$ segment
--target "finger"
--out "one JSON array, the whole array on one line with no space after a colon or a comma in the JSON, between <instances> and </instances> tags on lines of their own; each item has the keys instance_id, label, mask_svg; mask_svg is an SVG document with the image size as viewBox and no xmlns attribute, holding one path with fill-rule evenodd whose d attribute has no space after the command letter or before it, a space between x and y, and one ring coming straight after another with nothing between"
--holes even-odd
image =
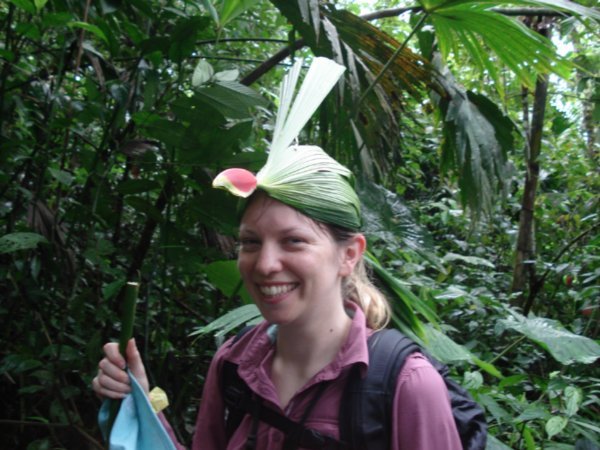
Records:
<instances>
[{"instance_id":1,"label":"finger","mask_svg":"<svg viewBox=\"0 0 600 450\"><path fill-rule=\"evenodd\" d=\"M129 385L124 384L102 375L100 371L99 375L92 380L92 387L94 391L100 398L123 399L130 391Z\"/></svg>"},{"instance_id":2,"label":"finger","mask_svg":"<svg viewBox=\"0 0 600 450\"><path fill-rule=\"evenodd\" d=\"M138 381L144 390L148 393L148 385L149 385L143 362L135 341L133 338L129 340L126 350L128 366L129 369L133 375Z\"/></svg>"},{"instance_id":3,"label":"finger","mask_svg":"<svg viewBox=\"0 0 600 450\"><path fill-rule=\"evenodd\" d=\"M126 363L124 356L119 353L119 347L117 343L106 343L103 348L106 358L119 368L125 369Z\"/></svg>"},{"instance_id":4,"label":"finger","mask_svg":"<svg viewBox=\"0 0 600 450\"><path fill-rule=\"evenodd\" d=\"M98 375L101 382L105 377L110 378L122 384L130 384L129 377L126 371L121 368L117 366L107 358L105 358L100 361L99 366L99 371Z\"/></svg>"}]
</instances>

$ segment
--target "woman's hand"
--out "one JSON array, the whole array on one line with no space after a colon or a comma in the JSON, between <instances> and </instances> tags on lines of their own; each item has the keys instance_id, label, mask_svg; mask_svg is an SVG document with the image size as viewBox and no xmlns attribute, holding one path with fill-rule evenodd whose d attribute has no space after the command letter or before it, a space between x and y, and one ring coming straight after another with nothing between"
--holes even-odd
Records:
<instances>
[{"instance_id":1,"label":"woman's hand","mask_svg":"<svg viewBox=\"0 0 600 450\"><path fill-rule=\"evenodd\" d=\"M106 343L103 348L105 356L100 362L97 376L92 380L92 386L95 393L101 398L122 399L131 391L129 376L125 370L126 364L125 358L120 354L117 343ZM126 348L127 366L146 393L147 395L149 391L149 384L142 360L134 339L130 339Z\"/></svg>"}]
</instances>

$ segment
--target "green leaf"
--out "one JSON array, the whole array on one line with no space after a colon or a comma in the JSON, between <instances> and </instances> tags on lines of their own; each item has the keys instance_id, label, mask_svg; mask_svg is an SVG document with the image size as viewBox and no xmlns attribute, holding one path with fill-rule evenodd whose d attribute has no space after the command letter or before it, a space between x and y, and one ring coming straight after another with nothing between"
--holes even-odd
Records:
<instances>
[{"instance_id":1,"label":"green leaf","mask_svg":"<svg viewBox=\"0 0 600 450\"><path fill-rule=\"evenodd\" d=\"M102 30L97 26L90 24L86 22L76 21L71 21L67 25L72 28L79 28L89 32L93 34L100 39L105 43L108 44L108 40L106 36Z\"/></svg>"},{"instance_id":2,"label":"green leaf","mask_svg":"<svg viewBox=\"0 0 600 450\"><path fill-rule=\"evenodd\" d=\"M176 62L180 62L185 58L189 57L196 49L196 41L200 32L206 28L210 24L210 19L200 16L182 18L178 21L171 34L168 38L170 43L168 53L170 58Z\"/></svg>"},{"instance_id":3,"label":"green leaf","mask_svg":"<svg viewBox=\"0 0 600 450\"><path fill-rule=\"evenodd\" d=\"M239 291L239 287L242 280L235 260L229 260L225 261L217 261L210 264L204 269L209 281L223 293L226 297L231 297Z\"/></svg>"},{"instance_id":4,"label":"green leaf","mask_svg":"<svg viewBox=\"0 0 600 450\"><path fill-rule=\"evenodd\" d=\"M34 4L38 12L43 9L46 4L48 0L34 0Z\"/></svg>"},{"instance_id":5,"label":"green leaf","mask_svg":"<svg viewBox=\"0 0 600 450\"><path fill-rule=\"evenodd\" d=\"M449 337L432 326L427 324L425 325L426 335L426 349L437 359L445 363L458 362L471 362L473 359L471 352L463 346L458 344Z\"/></svg>"},{"instance_id":6,"label":"green leaf","mask_svg":"<svg viewBox=\"0 0 600 450\"><path fill-rule=\"evenodd\" d=\"M555 416L551 418L546 422L545 429L547 434L550 439L554 436L560 433L565 428L568 423L568 418L561 416Z\"/></svg>"},{"instance_id":7,"label":"green leaf","mask_svg":"<svg viewBox=\"0 0 600 450\"><path fill-rule=\"evenodd\" d=\"M102 295L105 300L109 300L115 297L126 283L126 278L121 278L103 286L102 289Z\"/></svg>"},{"instance_id":8,"label":"green leaf","mask_svg":"<svg viewBox=\"0 0 600 450\"><path fill-rule=\"evenodd\" d=\"M202 3L204 7L209 13L214 22L218 25L219 25L220 21L219 16L217 11L213 5L211 0L202 0Z\"/></svg>"},{"instance_id":9,"label":"green leaf","mask_svg":"<svg viewBox=\"0 0 600 450\"><path fill-rule=\"evenodd\" d=\"M435 314L429 307L410 291L410 289L388 271L381 264L373 254L366 252L364 257L367 264L381 281L381 283L395 296L390 301L393 312L393 319L397 327L405 334L418 340L426 339L427 335L427 330L422 322L416 315L414 311L416 310L420 312L431 322L437 323L437 318Z\"/></svg>"},{"instance_id":10,"label":"green leaf","mask_svg":"<svg viewBox=\"0 0 600 450\"><path fill-rule=\"evenodd\" d=\"M34 4L29 0L10 0L11 4L12 3L19 8L31 14L35 14L36 12L36 8Z\"/></svg>"},{"instance_id":11,"label":"green leaf","mask_svg":"<svg viewBox=\"0 0 600 450\"><path fill-rule=\"evenodd\" d=\"M517 131L515 125L500 112L493 103L481 96L464 91L455 81L452 75L447 70L440 79L449 94L449 98L440 99L440 107L444 113L442 153L442 171L453 172L457 175L462 203L470 208L476 215L480 212L490 212L496 196L505 191L508 178L507 147L512 144L512 134Z\"/></svg>"},{"instance_id":12,"label":"green leaf","mask_svg":"<svg viewBox=\"0 0 600 450\"><path fill-rule=\"evenodd\" d=\"M229 312L203 327L199 327L190 334L190 336L200 336L209 333L215 332L215 339L223 336L239 326L254 323L263 319L257 307L253 304L249 304L237 308Z\"/></svg>"},{"instance_id":13,"label":"green leaf","mask_svg":"<svg viewBox=\"0 0 600 450\"><path fill-rule=\"evenodd\" d=\"M574 386L568 386L565 390L564 394L565 400L565 412L567 417L571 417L575 416L580 406L583 399L582 393L580 389Z\"/></svg>"},{"instance_id":14,"label":"green leaf","mask_svg":"<svg viewBox=\"0 0 600 450\"><path fill-rule=\"evenodd\" d=\"M197 95L220 112L225 116L234 119L243 119L251 117L251 108L268 105L266 99L252 89L235 81L219 81L210 86L197 89Z\"/></svg>"},{"instance_id":15,"label":"green leaf","mask_svg":"<svg viewBox=\"0 0 600 450\"><path fill-rule=\"evenodd\" d=\"M48 243L47 239L40 234L27 232L14 232L0 237L0 254L8 253L35 248L39 243Z\"/></svg>"},{"instance_id":16,"label":"green leaf","mask_svg":"<svg viewBox=\"0 0 600 450\"><path fill-rule=\"evenodd\" d=\"M220 14L220 27L223 27L257 3L257 0L223 0L222 6Z\"/></svg>"},{"instance_id":17,"label":"green leaf","mask_svg":"<svg viewBox=\"0 0 600 450\"><path fill-rule=\"evenodd\" d=\"M551 418L551 413L547 407L539 403L535 403L528 405L522 413L514 419L516 423L527 422L531 421L540 420L540 419L545 421Z\"/></svg>"},{"instance_id":18,"label":"green leaf","mask_svg":"<svg viewBox=\"0 0 600 450\"><path fill-rule=\"evenodd\" d=\"M474 62L479 63L482 70L487 66L481 62L489 58L490 49L527 87L534 88L536 74L553 72L564 78L569 76L571 64L558 56L550 41L525 26L518 20L487 10L487 6L477 2L448 2L436 8L430 19L434 26L439 39L439 45L445 60L451 50L456 48L456 43L460 42Z\"/></svg>"},{"instance_id":19,"label":"green leaf","mask_svg":"<svg viewBox=\"0 0 600 450\"><path fill-rule=\"evenodd\" d=\"M494 436L490 434L489 434L487 438L486 450L512 450L511 447L507 446Z\"/></svg>"},{"instance_id":20,"label":"green leaf","mask_svg":"<svg viewBox=\"0 0 600 450\"><path fill-rule=\"evenodd\" d=\"M426 256L431 256L433 248L432 239L427 230L418 223L412 212L398 195L386 189L382 186L366 180L361 180L356 189L361 202L361 212L363 217L364 231L369 238L376 238L386 243L387 248L392 248L395 242L398 247L407 247Z\"/></svg>"},{"instance_id":21,"label":"green leaf","mask_svg":"<svg viewBox=\"0 0 600 450\"><path fill-rule=\"evenodd\" d=\"M600 358L600 346L596 342L589 338L572 333L567 330L557 321L544 318L533 317L527 318L515 312L511 312L512 315L506 319L500 320L499 323L505 327L512 329L526 336L549 352L556 360L566 365L577 363L590 364Z\"/></svg>"},{"instance_id":22,"label":"green leaf","mask_svg":"<svg viewBox=\"0 0 600 450\"><path fill-rule=\"evenodd\" d=\"M192 87L198 87L206 83L211 80L214 74L214 70L211 64L206 61L205 59L201 59L196 66L193 73L192 78Z\"/></svg>"},{"instance_id":23,"label":"green leaf","mask_svg":"<svg viewBox=\"0 0 600 450\"><path fill-rule=\"evenodd\" d=\"M62 170L50 168L48 168L48 170L53 177L60 183L66 186L70 186L74 179L74 176L68 172Z\"/></svg>"},{"instance_id":24,"label":"green leaf","mask_svg":"<svg viewBox=\"0 0 600 450\"><path fill-rule=\"evenodd\" d=\"M488 260L482 258L470 256L466 256L450 252L445 255L442 259L445 262L461 261L472 265L479 266L483 266L491 268L495 268L494 264L493 264Z\"/></svg>"}]
</instances>

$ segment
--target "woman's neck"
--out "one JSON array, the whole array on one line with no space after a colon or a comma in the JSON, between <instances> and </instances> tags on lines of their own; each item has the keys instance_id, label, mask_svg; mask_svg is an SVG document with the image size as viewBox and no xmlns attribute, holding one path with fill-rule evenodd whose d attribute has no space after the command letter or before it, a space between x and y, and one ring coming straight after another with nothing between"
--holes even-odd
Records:
<instances>
[{"instance_id":1,"label":"woman's neck","mask_svg":"<svg viewBox=\"0 0 600 450\"><path fill-rule=\"evenodd\" d=\"M316 317L301 324L294 323L278 326L276 349L276 357L283 363L300 368L304 367L308 368L318 366L320 370L333 360L346 340L351 323L351 319L346 312L341 301L339 306L326 313L322 312Z\"/></svg>"},{"instance_id":2,"label":"woman's neck","mask_svg":"<svg viewBox=\"0 0 600 450\"><path fill-rule=\"evenodd\" d=\"M281 405L284 409L293 396L310 380L334 360L347 338L352 320L346 313L343 306L330 314L322 315L321 320L313 320L305 324L292 324L280 325L277 331L276 350L271 369L271 378L277 390Z\"/></svg>"}]
</instances>

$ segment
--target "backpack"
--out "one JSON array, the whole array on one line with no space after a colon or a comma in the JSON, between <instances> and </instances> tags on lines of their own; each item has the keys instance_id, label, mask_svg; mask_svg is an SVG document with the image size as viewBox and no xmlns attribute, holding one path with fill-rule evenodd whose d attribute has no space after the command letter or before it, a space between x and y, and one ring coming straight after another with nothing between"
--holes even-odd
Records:
<instances>
[{"instance_id":1,"label":"backpack","mask_svg":"<svg viewBox=\"0 0 600 450\"><path fill-rule=\"evenodd\" d=\"M311 429L305 428L302 421L298 423L263 405L259 397L253 393L237 373L237 365L228 361L224 362L221 377L221 390L226 406L225 428L228 439L232 436L246 413L253 417L253 430L262 421L281 430L287 436L283 449L304 448L330 450L381 450L390 448L390 431L392 404L398 375L407 357L414 352L422 352L444 379L449 394L452 411L464 450L485 450L487 435L487 427L483 410L470 396L466 390L448 377L448 367L427 354L414 342L395 329L385 329L373 333L368 339L369 367L366 377L362 378L358 367L353 368L346 385L340 407L339 425L340 440ZM232 344L241 338L251 327L246 327L233 339ZM256 436L250 436L247 448L252 448L252 441ZM317 394L312 405L319 399Z\"/></svg>"}]
</instances>

